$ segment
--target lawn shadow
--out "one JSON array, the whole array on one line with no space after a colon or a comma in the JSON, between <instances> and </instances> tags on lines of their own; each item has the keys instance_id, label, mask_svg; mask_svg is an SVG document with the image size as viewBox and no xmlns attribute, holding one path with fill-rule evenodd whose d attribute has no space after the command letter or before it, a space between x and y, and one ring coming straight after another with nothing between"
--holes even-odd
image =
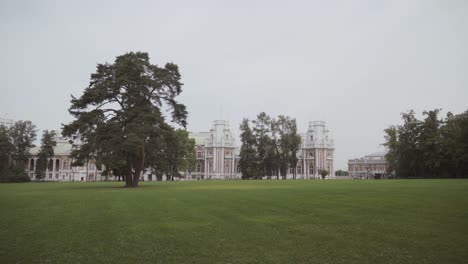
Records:
<instances>
[{"instance_id":1,"label":"lawn shadow","mask_svg":"<svg viewBox=\"0 0 468 264\"><path fill-rule=\"evenodd\" d=\"M113 182L111 186L109 183L100 183L96 182L82 183L77 184L71 183L62 187L62 189L71 190L124 190L135 190L153 188L157 185L139 185L139 186L135 188L131 188L125 187L124 183L123 182L120 186L114 183Z\"/></svg>"}]
</instances>

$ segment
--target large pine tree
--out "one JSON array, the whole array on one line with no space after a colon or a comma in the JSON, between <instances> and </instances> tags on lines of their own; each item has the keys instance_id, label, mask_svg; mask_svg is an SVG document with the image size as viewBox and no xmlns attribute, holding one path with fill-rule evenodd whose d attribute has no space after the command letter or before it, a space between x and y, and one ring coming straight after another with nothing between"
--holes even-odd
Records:
<instances>
[{"instance_id":1,"label":"large pine tree","mask_svg":"<svg viewBox=\"0 0 468 264\"><path fill-rule=\"evenodd\" d=\"M114 63L98 64L96 73L92 74L90 84L79 98L72 97L71 104L69 111L76 119L64 127L63 136L72 136L78 133L84 143L72 153L78 164L88 159L95 159L98 166L103 164L110 168L123 173L126 181L126 187L137 187L142 170L154 161L146 159L157 157L153 152L157 152L160 145L156 139L165 131L172 129L169 125L164 114L166 109L170 114L171 122L185 127L187 115L186 107L176 101L176 97L182 92L181 76L177 65L169 62L163 67L151 64L147 53L139 52L131 52L117 57Z\"/></svg>"}]
</instances>

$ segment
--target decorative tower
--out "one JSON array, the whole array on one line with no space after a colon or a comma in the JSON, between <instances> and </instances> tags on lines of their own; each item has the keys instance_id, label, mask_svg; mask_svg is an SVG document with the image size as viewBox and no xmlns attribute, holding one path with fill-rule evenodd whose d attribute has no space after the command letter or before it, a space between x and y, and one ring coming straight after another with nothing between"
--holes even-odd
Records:
<instances>
[{"instance_id":1,"label":"decorative tower","mask_svg":"<svg viewBox=\"0 0 468 264\"><path fill-rule=\"evenodd\" d=\"M324 121L314 121L309 123L308 131L303 135L302 142L302 150L303 164L305 164L304 171L305 178L309 179L314 178L318 179L321 177L319 173L320 170L327 170L328 174L327 178L331 179L335 179L334 168L334 142L329 130L326 127Z\"/></svg>"},{"instance_id":2,"label":"decorative tower","mask_svg":"<svg viewBox=\"0 0 468 264\"><path fill-rule=\"evenodd\" d=\"M205 148L205 179L230 179L235 177L235 140L229 127L228 121L222 120L215 120L209 133L209 137L206 139Z\"/></svg>"}]
</instances>

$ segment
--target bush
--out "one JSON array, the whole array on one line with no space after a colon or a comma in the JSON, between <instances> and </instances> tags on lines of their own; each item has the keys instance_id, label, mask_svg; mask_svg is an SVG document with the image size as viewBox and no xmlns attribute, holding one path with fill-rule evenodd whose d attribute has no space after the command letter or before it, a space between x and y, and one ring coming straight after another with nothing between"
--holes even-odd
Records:
<instances>
[{"instance_id":1,"label":"bush","mask_svg":"<svg viewBox=\"0 0 468 264\"><path fill-rule=\"evenodd\" d=\"M24 182L28 182L31 180L30 179L26 173L25 173L23 168L13 167L9 167L11 168L6 168L0 171L0 183L13 183Z\"/></svg>"}]
</instances>

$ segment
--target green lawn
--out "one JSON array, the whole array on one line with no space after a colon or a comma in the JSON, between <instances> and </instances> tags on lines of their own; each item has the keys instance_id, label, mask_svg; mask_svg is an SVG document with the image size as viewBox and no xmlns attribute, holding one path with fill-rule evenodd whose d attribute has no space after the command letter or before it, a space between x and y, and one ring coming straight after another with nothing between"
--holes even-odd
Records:
<instances>
[{"instance_id":1,"label":"green lawn","mask_svg":"<svg viewBox=\"0 0 468 264\"><path fill-rule=\"evenodd\" d=\"M214 181L142 183L142 187L137 189L122 189L122 183L38 183L0 184L0 263L361 263L468 263L468 180L447 180L301 181L273 181Z\"/></svg>"}]
</instances>

